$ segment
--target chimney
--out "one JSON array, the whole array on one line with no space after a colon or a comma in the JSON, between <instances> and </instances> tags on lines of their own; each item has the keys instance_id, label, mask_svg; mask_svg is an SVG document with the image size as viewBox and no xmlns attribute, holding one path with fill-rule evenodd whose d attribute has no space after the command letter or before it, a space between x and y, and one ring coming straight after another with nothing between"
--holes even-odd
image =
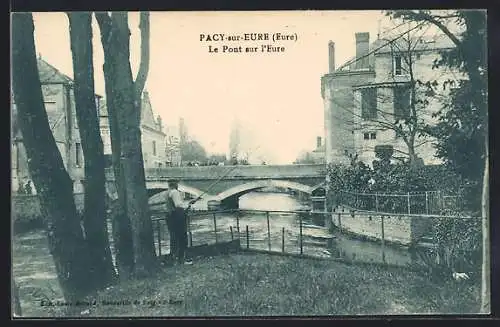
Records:
<instances>
[{"instance_id":1,"label":"chimney","mask_svg":"<svg viewBox=\"0 0 500 327\"><path fill-rule=\"evenodd\" d=\"M329 51L329 73L333 73L335 70L335 44L333 41L329 41L328 45Z\"/></svg>"},{"instance_id":2,"label":"chimney","mask_svg":"<svg viewBox=\"0 0 500 327\"><path fill-rule=\"evenodd\" d=\"M367 55L369 52L369 33L367 32L362 32L360 33L355 33L356 45L356 61L355 68L358 69L364 69L369 68L369 59Z\"/></svg>"},{"instance_id":3,"label":"chimney","mask_svg":"<svg viewBox=\"0 0 500 327\"><path fill-rule=\"evenodd\" d=\"M316 147L319 148L321 147L322 143L322 137L320 136L318 136L317 139Z\"/></svg>"},{"instance_id":4,"label":"chimney","mask_svg":"<svg viewBox=\"0 0 500 327\"><path fill-rule=\"evenodd\" d=\"M157 123L159 131L161 132L163 131L162 120L160 116L158 114L157 119Z\"/></svg>"}]
</instances>

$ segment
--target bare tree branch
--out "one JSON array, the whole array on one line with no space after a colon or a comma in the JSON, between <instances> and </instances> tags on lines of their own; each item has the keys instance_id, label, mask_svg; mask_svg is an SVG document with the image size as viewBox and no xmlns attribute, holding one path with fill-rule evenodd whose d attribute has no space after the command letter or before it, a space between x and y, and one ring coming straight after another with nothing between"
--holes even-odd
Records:
<instances>
[{"instance_id":1,"label":"bare tree branch","mask_svg":"<svg viewBox=\"0 0 500 327\"><path fill-rule=\"evenodd\" d=\"M141 57L139 69L134 83L136 99L140 99L142 93L146 82L149 70L150 44L150 13L147 11L140 13L140 22L139 26L141 33Z\"/></svg>"}]
</instances>

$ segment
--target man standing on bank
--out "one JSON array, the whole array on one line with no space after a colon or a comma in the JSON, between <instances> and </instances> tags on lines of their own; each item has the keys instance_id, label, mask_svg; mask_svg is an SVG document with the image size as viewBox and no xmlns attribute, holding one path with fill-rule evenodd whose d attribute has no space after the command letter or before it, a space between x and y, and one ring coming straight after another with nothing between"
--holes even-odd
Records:
<instances>
[{"instance_id":1,"label":"man standing on bank","mask_svg":"<svg viewBox=\"0 0 500 327\"><path fill-rule=\"evenodd\" d=\"M171 179L168 182L169 191L168 189L166 202L167 206L167 221L170 237L170 252L174 259L180 264L192 264L191 260L186 258L185 254L187 246L187 211L196 200L191 200L187 206L182 201L181 193L178 189L178 180Z\"/></svg>"}]
</instances>

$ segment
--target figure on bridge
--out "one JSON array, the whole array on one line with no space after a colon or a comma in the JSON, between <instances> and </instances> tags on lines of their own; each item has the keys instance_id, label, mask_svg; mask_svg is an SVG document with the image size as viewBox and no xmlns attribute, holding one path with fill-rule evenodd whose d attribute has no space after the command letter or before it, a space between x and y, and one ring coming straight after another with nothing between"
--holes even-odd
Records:
<instances>
[{"instance_id":1,"label":"figure on bridge","mask_svg":"<svg viewBox=\"0 0 500 327\"><path fill-rule=\"evenodd\" d=\"M192 264L191 260L186 258L185 254L188 243L187 236L187 211L196 200L191 200L187 206L183 203L180 191L178 189L178 185L179 181L171 179L168 182L169 189L167 193L166 205L167 207L167 215L166 219L170 237L170 253L175 260L180 264Z\"/></svg>"}]
</instances>

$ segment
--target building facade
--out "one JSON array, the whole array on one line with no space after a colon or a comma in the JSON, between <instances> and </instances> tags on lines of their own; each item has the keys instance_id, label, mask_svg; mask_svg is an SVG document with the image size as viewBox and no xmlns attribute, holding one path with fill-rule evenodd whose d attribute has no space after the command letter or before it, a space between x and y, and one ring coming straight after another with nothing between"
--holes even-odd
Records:
<instances>
[{"instance_id":1,"label":"building facade","mask_svg":"<svg viewBox=\"0 0 500 327\"><path fill-rule=\"evenodd\" d=\"M371 44L369 33L355 33L356 55L338 68L335 68L335 43L329 42L329 73L321 78L321 92L324 103L325 135L325 155L327 163L348 163L351 156L355 156L366 164L371 165L375 157L375 145L391 145L394 150L394 156L404 160L408 155L408 147L400 133L396 132L399 126L396 122L401 122L409 115L410 101L416 101L416 95L410 96L411 81L437 81L441 86L443 81L457 77L457 72L451 71L447 68L433 69L433 62L440 56L440 51L452 48L454 44L445 36L439 35L431 37L403 37L396 40L378 38ZM418 98L425 99L425 104L416 106L418 119L423 124L435 124L432 114L442 108L441 97L428 95ZM436 156L432 138L418 136L414 142L416 155L426 164L436 164L441 162Z\"/></svg>"},{"instance_id":2,"label":"building facade","mask_svg":"<svg viewBox=\"0 0 500 327\"><path fill-rule=\"evenodd\" d=\"M142 96L141 115L141 137L142 151L144 163L144 168L159 168L167 165L166 144L166 136L160 115L155 118L148 92L144 91ZM106 164L108 167L112 165L112 160L111 156L112 152L111 143L111 138L109 126L108 113L104 100L101 100L100 113L100 127L104 148L104 153L106 157Z\"/></svg>"},{"instance_id":3,"label":"building facade","mask_svg":"<svg viewBox=\"0 0 500 327\"><path fill-rule=\"evenodd\" d=\"M80 135L76 117L76 113L72 79L63 74L54 67L39 57L37 61L45 107L50 125L52 131L66 169L74 182L74 193L83 193L84 166L83 153L80 139ZM36 193L34 186L31 182L23 140L21 132L18 127L16 106L12 96L11 105L12 120L11 157L11 168L12 192L24 191L27 184L29 184L30 193ZM96 95L96 105L100 107L101 96Z\"/></svg>"},{"instance_id":4,"label":"building facade","mask_svg":"<svg viewBox=\"0 0 500 327\"><path fill-rule=\"evenodd\" d=\"M38 58L38 67L44 101L49 123L66 169L74 183L74 194L84 193L83 183L84 179L84 159L76 113L73 86L73 80L42 59ZM162 122L159 115L155 120L148 93L144 92L142 101L141 128L142 148L145 168L161 167L167 165L166 146L166 135L163 130ZM12 191L18 193L25 193L28 188L33 195L37 192L31 181L21 132L18 127L16 107L12 96L11 103L12 122L11 153L11 169ZM105 101L100 95L96 95L96 103L98 111L101 135L103 143L107 167L111 166L112 162L111 155L112 151L108 115Z\"/></svg>"},{"instance_id":5,"label":"building facade","mask_svg":"<svg viewBox=\"0 0 500 327\"><path fill-rule=\"evenodd\" d=\"M160 168L167 165L166 144L166 140L167 140L161 117L159 115L155 118L148 92L144 90L142 100L141 125L141 135L142 149L145 168Z\"/></svg>"}]
</instances>

